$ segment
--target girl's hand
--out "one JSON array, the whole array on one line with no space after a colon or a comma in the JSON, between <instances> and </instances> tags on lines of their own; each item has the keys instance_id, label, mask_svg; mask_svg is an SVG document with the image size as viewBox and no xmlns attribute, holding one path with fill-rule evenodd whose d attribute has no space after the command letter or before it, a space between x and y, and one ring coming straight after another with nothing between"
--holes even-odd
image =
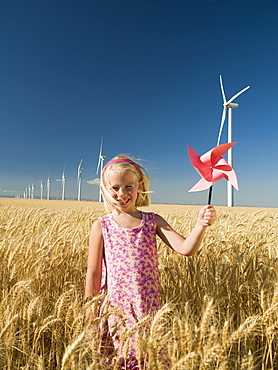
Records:
<instances>
[{"instance_id":1,"label":"girl's hand","mask_svg":"<svg viewBox=\"0 0 278 370\"><path fill-rule=\"evenodd\" d=\"M198 223L204 227L211 226L214 222L216 218L216 212L213 206L209 205L206 205L200 210L198 219Z\"/></svg>"}]
</instances>

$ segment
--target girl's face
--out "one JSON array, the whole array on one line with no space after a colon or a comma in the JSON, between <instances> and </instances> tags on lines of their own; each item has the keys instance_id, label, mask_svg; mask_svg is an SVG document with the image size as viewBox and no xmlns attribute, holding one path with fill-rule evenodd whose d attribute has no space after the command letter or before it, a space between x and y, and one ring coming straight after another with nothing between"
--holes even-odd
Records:
<instances>
[{"instance_id":1,"label":"girl's face","mask_svg":"<svg viewBox=\"0 0 278 370\"><path fill-rule=\"evenodd\" d=\"M128 170L121 172L116 171L118 170L112 170L108 175L108 182L109 180L108 190L110 194L117 202L116 208L121 211L127 213L136 211L135 203L139 192L140 192L143 182L139 183L134 173Z\"/></svg>"}]
</instances>

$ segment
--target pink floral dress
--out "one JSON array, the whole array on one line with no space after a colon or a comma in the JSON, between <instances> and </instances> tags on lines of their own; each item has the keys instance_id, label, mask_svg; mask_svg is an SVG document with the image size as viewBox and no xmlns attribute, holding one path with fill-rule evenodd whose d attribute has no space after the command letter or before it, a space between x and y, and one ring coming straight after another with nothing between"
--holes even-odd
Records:
<instances>
[{"instance_id":1,"label":"pink floral dress","mask_svg":"<svg viewBox=\"0 0 278 370\"><path fill-rule=\"evenodd\" d=\"M107 291L111 307L119 309L123 315L114 314L110 314L108 323L110 332L112 335L113 329L119 320L123 318L124 322L113 336L114 347L118 350L121 346L119 339L119 335L124 328L131 328L139 321L143 319L146 315L155 313L160 307L160 290L158 268L158 259L156 241L156 229L155 214L145 212L141 212L142 216L141 224L137 227L132 229L123 228L116 222L111 214L100 218L104 242L103 278L102 280L103 286ZM134 352L131 344L131 353Z\"/></svg>"}]
</instances>

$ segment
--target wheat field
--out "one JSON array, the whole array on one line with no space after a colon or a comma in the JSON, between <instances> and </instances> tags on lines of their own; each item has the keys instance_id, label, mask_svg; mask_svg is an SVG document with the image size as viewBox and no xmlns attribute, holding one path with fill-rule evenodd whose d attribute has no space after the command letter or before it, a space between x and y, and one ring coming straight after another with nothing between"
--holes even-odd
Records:
<instances>
[{"instance_id":1,"label":"wheat field","mask_svg":"<svg viewBox=\"0 0 278 370\"><path fill-rule=\"evenodd\" d=\"M150 323L150 331L147 336L142 333L138 338L136 353L140 369L162 370L233 369L278 369L278 288L277 209L234 208L216 207L218 214L217 221L208 230L201 248L193 257L180 256L165 246L162 242L158 241L162 300L163 306ZM102 204L89 202L52 201L19 199L0 199L0 252L1 270L0 275L1 289L0 312L0 368L4 370L25 369L60 369L64 370L75 369L119 369L118 359L113 366L100 354L101 336L98 331L89 329L85 313L86 306L83 300L90 226L95 219L104 214ZM181 234L186 235L195 223L199 206L179 206L153 205L146 210L156 211L170 223ZM103 302L101 309L102 315L94 321L95 327L106 320L109 313L106 308L105 297L101 297ZM127 343L132 330L123 333L122 341ZM99 297L89 304L98 304ZM144 324L139 322L136 329Z\"/></svg>"}]
</instances>

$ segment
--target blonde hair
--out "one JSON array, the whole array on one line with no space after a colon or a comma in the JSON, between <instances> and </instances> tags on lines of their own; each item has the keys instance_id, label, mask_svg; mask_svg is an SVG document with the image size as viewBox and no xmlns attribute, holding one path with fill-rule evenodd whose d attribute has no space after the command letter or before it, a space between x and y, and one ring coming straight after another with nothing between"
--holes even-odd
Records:
<instances>
[{"instance_id":1,"label":"blonde hair","mask_svg":"<svg viewBox=\"0 0 278 370\"><path fill-rule=\"evenodd\" d=\"M137 207L148 206L150 203L149 178L146 171L142 166L135 162L133 158L120 154L110 160L105 166L102 173L100 186L104 201L104 205L107 212L112 212L114 208L117 203L110 194L108 189L110 185L108 178L109 172L114 171L123 172L127 170L132 172L136 178L138 182L142 182L142 187L137 197L135 205Z\"/></svg>"}]
</instances>

